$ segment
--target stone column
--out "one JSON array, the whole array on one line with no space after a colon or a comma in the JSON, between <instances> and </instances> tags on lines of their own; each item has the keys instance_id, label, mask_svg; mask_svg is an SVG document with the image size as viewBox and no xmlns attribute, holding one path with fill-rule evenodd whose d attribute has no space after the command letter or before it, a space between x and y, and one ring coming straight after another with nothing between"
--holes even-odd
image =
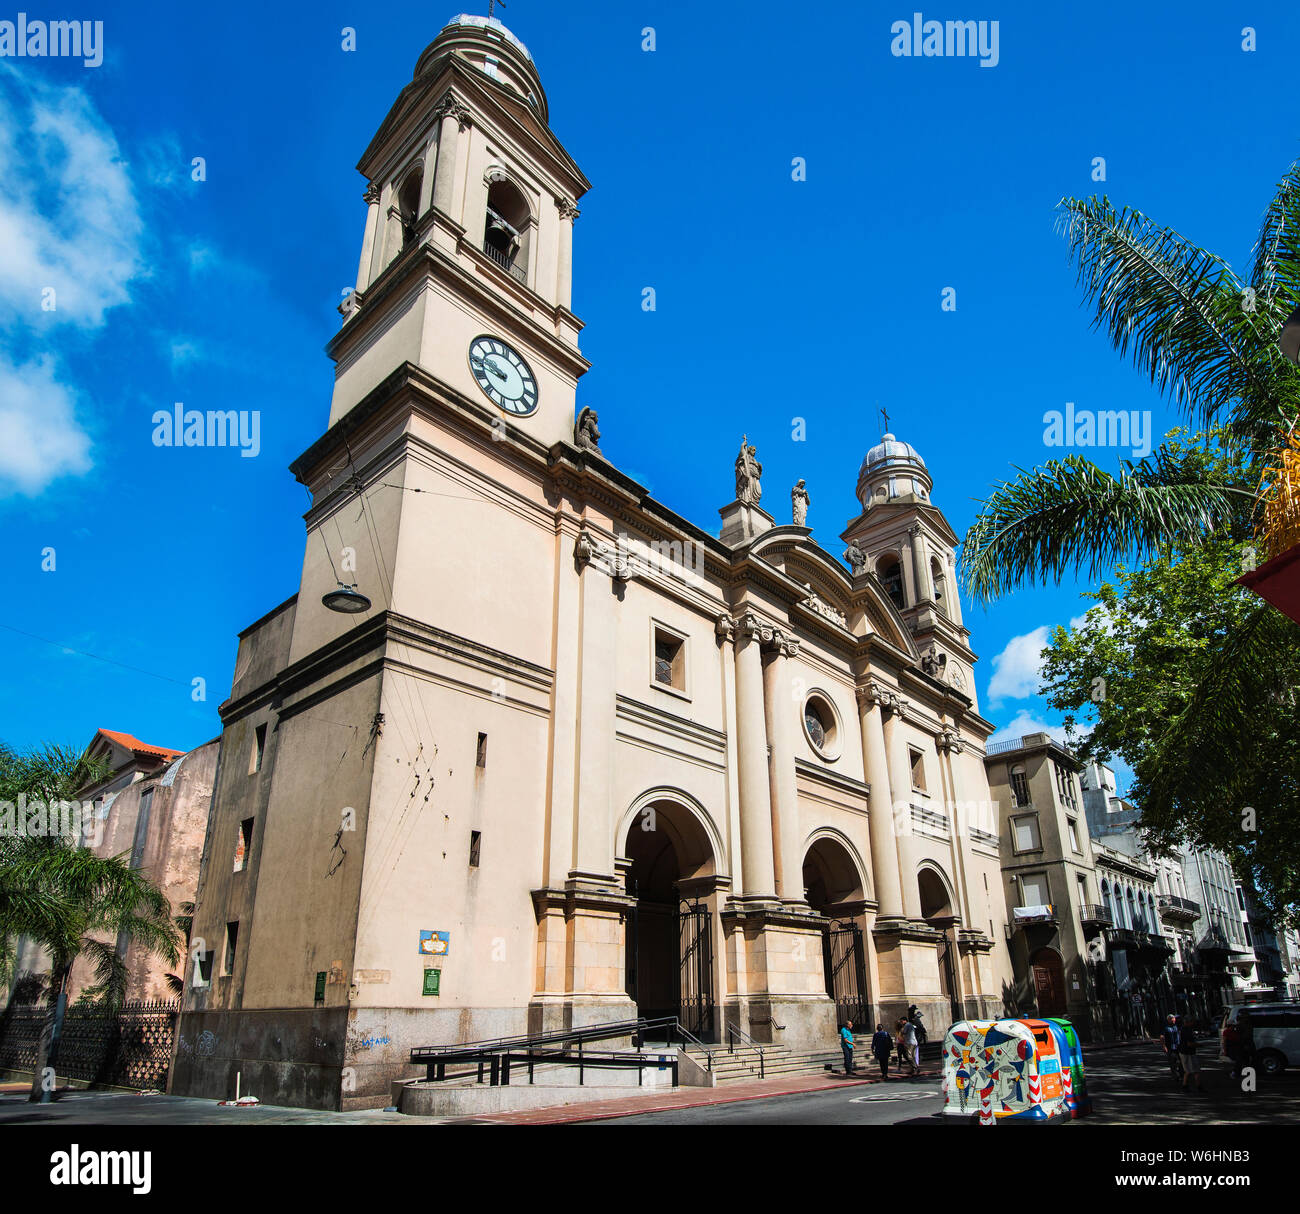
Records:
<instances>
[{"instance_id":1,"label":"stone column","mask_svg":"<svg viewBox=\"0 0 1300 1214\"><path fill-rule=\"evenodd\" d=\"M773 849L772 818L768 772L763 676L760 650L762 633L765 627L754 613L748 611L734 623L736 680L736 719L738 738L738 764L741 828L741 848L744 878L743 897L753 899L774 899L776 893Z\"/></svg>"},{"instance_id":2,"label":"stone column","mask_svg":"<svg viewBox=\"0 0 1300 1214\"><path fill-rule=\"evenodd\" d=\"M882 720L882 707L888 695L880 685L874 683L857 689L866 778L870 788L869 829L874 890L878 903L878 918L885 919L903 917L903 908L893 816L891 787Z\"/></svg>"},{"instance_id":3,"label":"stone column","mask_svg":"<svg viewBox=\"0 0 1300 1214\"><path fill-rule=\"evenodd\" d=\"M904 731L901 727L905 712L905 701L894 695L891 704L892 710L884 720L884 735L893 795L892 811L897 845L899 878L902 891L904 911L909 919L917 920L921 919L919 893L916 872L916 849L910 810L911 800L911 770Z\"/></svg>"},{"instance_id":4,"label":"stone column","mask_svg":"<svg viewBox=\"0 0 1300 1214\"><path fill-rule=\"evenodd\" d=\"M580 212L571 200L564 197L556 200L560 226L556 295L557 305L571 310L572 296L572 248L574 223Z\"/></svg>"},{"instance_id":5,"label":"stone column","mask_svg":"<svg viewBox=\"0 0 1300 1214\"><path fill-rule=\"evenodd\" d=\"M432 196L432 206L453 219L459 218L454 214L454 191L460 133L470 125L470 113L454 94L449 92L441 100L435 110L435 115L441 119Z\"/></svg>"},{"instance_id":6,"label":"stone column","mask_svg":"<svg viewBox=\"0 0 1300 1214\"><path fill-rule=\"evenodd\" d=\"M922 529L917 523L909 528L915 585L916 602L933 602L933 596L930 586L929 572L922 535Z\"/></svg>"},{"instance_id":7,"label":"stone column","mask_svg":"<svg viewBox=\"0 0 1300 1214\"><path fill-rule=\"evenodd\" d=\"M979 926L973 915L966 870L966 849L973 821L973 808L962 801L959 794L953 757L962 753L964 745L954 729L945 728L936 742L942 778L946 791L950 832L950 852L953 876L959 903L957 909L966 927Z\"/></svg>"},{"instance_id":8,"label":"stone column","mask_svg":"<svg viewBox=\"0 0 1300 1214\"><path fill-rule=\"evenodd\" d=\"M947 613L952 622L959 626L963 623L957 584L954 555L950 551L947 555L948 574L947 578L948 594Z\"/></svg>"},{"instance_id":9,"label":"stone column","mask_svg":"<svg viewBox=\"0 0 1300 1214\"><path fill-rule=\"evenodd\" d=\"M371 280L376 238L379 224L380 201L380 188L372 183L364 193L363 198L368 208L362 247L357 274L356 291L361 292L367 288Z\"/></svg>"},{"instance_id":10,"label":"stone column","mask_svg":"<svg viewBox=\"0 0 1300 1214\"><path fill-rule=\"evenodd\" d=\"M799 640L774 629L769 646L772 654L764 670L764 697L766 726L770 747L769 771L776 886L778 894L785 902L804 902L793 728L796 709L786 659L798 654Z\"/></svg>"}]
</instances>

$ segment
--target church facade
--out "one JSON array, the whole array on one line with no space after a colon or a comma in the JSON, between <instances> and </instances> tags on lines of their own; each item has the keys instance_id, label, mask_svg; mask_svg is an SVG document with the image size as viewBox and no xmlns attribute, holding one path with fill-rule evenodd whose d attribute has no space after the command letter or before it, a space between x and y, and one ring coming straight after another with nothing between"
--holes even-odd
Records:
<instances>
[{"instance_id":1,"label":"church facade","mask_svg":"<svg viewBox=\"0 0 1300 1214\"><path fill-rule=\"evenodd\" d=\"M983 760L991 724L979 714L953 568L954 533L930 499L930 473L914 448L887 435L864 458L842 561L812 540L801 482L788 524L763 509L760 453L743 439L718 535L677 515L602 456L596 414L576 408L581 323L571 310L570 271L576 204L589 184L549 128L546 97L529 53L497 20L458 16L427 49L358 166L370 183L358 281L330 350L337 372L327 431L292 467L311 494L299 593L242 632L223 730L172 1083L174 1092L224 1097L240 1084L263 1101L330 1108L384 1106L412 1048L668 1014L703 1041L724 1039L727 1028L795 1048L832 1047L838 1023L872 1027L916 1003L934 1035L958 1016L999 1013L1010 978L998 841Z\"/></svg>"}]
</instances>

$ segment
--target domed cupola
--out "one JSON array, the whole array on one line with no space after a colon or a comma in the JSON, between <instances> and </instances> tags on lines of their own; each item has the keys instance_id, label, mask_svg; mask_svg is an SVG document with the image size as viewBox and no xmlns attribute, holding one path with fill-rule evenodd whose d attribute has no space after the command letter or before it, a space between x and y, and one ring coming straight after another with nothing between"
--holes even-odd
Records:
<instances>
[{"instance_id":1,"label":"domed cupola","mask_svg":"<svg viewBox=\"0 0 1300 1214\"><path fill-rule=\"evenodd\" d=\"M865 511L883 502L928 502L933 483L923 458L910 444L899 440L892 434L885 434L880 442L867 452L860 469L856 493Z\"/></svg>"},{"instance_id":2,"label":"domed cupola","mask_svg":"<svg viewBox=\"0 0 1300 1214\"><path fill-rule=\"evenodd\" d=\"M547 101L532 57L524 44L496 18L462 14L453 17L421 55L413 75L417 80L428 71L436 70L448 54L457 56L521 97L535 109L543 122L548 122Z\"/></svg>"}]
</instances>

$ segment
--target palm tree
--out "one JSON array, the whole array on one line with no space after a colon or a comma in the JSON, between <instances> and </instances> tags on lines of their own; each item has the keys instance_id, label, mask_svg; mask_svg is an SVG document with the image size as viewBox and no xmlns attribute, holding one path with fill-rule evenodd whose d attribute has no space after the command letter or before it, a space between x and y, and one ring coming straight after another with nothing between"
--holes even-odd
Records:
<instances>
[{"instance_id":1,"label":"palm tree","mask_svg":"<svg viewBox=\"0 0 1300 1214\"><path fill-rule=\"evenodd\" d=\"M1133 210L1116 211L1107 198L1063 199L1060 222L1086 298L1095 310L1094 326L1106 330L1116 351L1132 360L1190 421L1206 430L1219 429L1229 446L1244 448L1256 474L1300 413L1300 371L1281 354L1276 338L1300 296L1300 165L1297 161L1283 178L1265 215L1249 279L1243 282L1227 263ZM1056 581L1071 570L1093 575L1124 558L1147 558L1166 548L1182 551L1218 531L1245 538L1262 497L1259 480L1222 478L1223 465L1200 452L1164 445L1141 461L1122 461L1118 476L1077 455L1051 461L1001 484L982 505L963 542L963 575L968 594L985 604L1023 585Z\"/></svg>"},{"instance_id":2,"label":"palm tree","mask_svg":"<svg viewBox=\"0 0 1300 1214\"><path fill-rule=\"evenodd\" d=\"M127 970L115 943L124 937L158 953L174 966L180 956L180 939L168 900L145 876L130 867L128 856L99 857L75 839L56 834L33 836L19 834L0 838L0 939L8 967L12 968L11 938L22 934L43 946L52 959L46 1015L30 1099L48 1102L53 1084L44 1081L56 1062L71 970L78 958L85 957L93 966L98 997L110 1008L119 1008L126 992ZM66 800L100 773L69 748L49 746L23 754L0 745L0 799L16 803L19 793L48 802Z\"/></svg>"},{"instance_id":3,"label":"palm tree","mask_svg":"<svg viewBox=\"0 0 1300 1214\"><path fill-rule=\"evenodd\" d=\"M1061 227L1096 327L1204 434L1192 446L1169 440L1144 460L1123 462L1114 474L1079 456L1053 460L997 485L979 510L963 542L962 571L967 593L984 604L1027 584L1059 582L1069 571L1093 579L1121 561L1182 554L1222 538L1249 544L1254 536L1284 534L1266 515L1277 506L1277 470L1300 415L1300 372L1277 348L1278 333L1300 299L1300 166L1297 161L1280 181L1264 218L1248 278L1242 280L1227 263L1130 208L1117 211L1105 197L1061 201ZM1294 693L1287 683L1293 663L1276 657L1297 652L1300 630L1282 614L1262 602L1253 608L1203 670L1198 692L1153 744L1152 776L1144 785L1144 818L1167 823L1187 814L1226 757L1247 752L1252 743L1250 706Z\"/></svg>"}]
</instances>

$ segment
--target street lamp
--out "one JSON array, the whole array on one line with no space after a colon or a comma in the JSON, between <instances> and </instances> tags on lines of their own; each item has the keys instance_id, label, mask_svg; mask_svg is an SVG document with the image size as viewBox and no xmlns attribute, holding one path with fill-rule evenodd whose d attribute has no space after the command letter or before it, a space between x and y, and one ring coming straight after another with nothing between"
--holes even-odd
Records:
<instances>
[{"instance_id":1,"label":"street lamp","mask_svg":"<svg viewBox=\"0 0 1300 1214\"><path fill-rule=\"evenodd\" d=\"M356 589L356 585L347 586L339 581L337 589L327 592L322 598L323 605L332 611L349 614L363 613L371 608L371 600Z\"/></svg>"}]
</instances>

